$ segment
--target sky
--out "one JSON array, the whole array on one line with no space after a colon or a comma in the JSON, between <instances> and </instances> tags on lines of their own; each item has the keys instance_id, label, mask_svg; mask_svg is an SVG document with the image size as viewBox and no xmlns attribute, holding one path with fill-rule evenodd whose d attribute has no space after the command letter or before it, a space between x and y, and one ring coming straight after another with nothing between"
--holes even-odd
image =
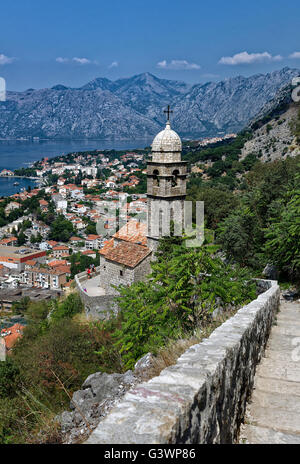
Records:
<instances>
[{"instance_id":1,"label":"sky","mask_svg":"<svg viewBox=\"0 0 300 464\"><path fill-rule=\"evenodd\" d=\"M226 0L203 1L198 0L54 0L50 2L43 0L14 0L1 3L0 10L0 77L5 79L8 90L51 87L57 84L78 87L97 77L105 77L112 80L149 72L161 78L181 80L191 83L219 81L232 76L241 75L247 76L267 72L285 67L300 68L300 0Z\"/></svg>"}]
</instances>

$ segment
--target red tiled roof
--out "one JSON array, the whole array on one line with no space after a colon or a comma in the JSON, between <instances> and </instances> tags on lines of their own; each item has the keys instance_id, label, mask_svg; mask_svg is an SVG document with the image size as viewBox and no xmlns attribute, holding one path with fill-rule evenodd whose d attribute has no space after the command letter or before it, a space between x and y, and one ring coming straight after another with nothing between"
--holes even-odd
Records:
<instances>
[{"instance_id":1,"label":"red tiled roof","mask_svg":"<svg viewBox=\"0 0 300 464\"><path fill-rule=\"evenodd\" d=\"M13 241L14 241L14 242L18 240L16 237L9 237L11 238L2 239L0 242L0 244L4 244L9 243Z\"/></svg>"},{"instance_id":2,"label":"red tiled roof","mask_svg":"<svg viewBox=\"0 0 300 464\"><path fill-rule=\"evenodd\" d=\"M54 241L51 240L47 242L50 246L54 246L58 243L55 241Z\"/></svg>"},{"instance_id":3,"label":"red tiled roof","mask_svg":"<svg viewBox=\"0 0 300 464\"><path fill-rule=\"evenodd\" d=\"M27 262L26 260L26 265L33 266L35 266L37 261L35 260L28 260Z\"/></svg>"},{"instance_id":4,"label":"red tiled roof","mask_svg":"<svg viewBox=\"0 0 300 464\"><path fill-rule=\"evenodd\" d=\"M59 266L56 266L55 268L58 272L62 273L71 274L71 267L67 265L63 265Z\"/></svg>"},{"instance_id":5,"label":"red tiled roof","mask_svg":"<svg viewBox=\"0 0 300 464\"><path fill-rule=\"evenodd\" d=\"M61 267L59 266L52 268L43 268L35 267L37 268L32 268L31 271L32 272L40 274L51 275L60 275L65 273L65 271L61 270Z\"/></svg>"},{"instance_id":6,"label":"red tiled roof","mask_svg":"<svg viewBox=\"0 0 300 464\"><path fill-rule=\"evenodd\" d=\"M51 261L48 265L53 268L53 267L62 266L66 265L67 263L67 261L65 260L53 260L55 261Z\"/></svg>"},{"instance_id":7,"label":"red tiled roof","mask_svg":"<svg viewBox=\"0 0 300 464\"><path fill-rule=\"evenodd\" d=\"M14 325L13 326L6 329L2 329L1 332L2 335L6 333L9 335L4 335L4 339L5 345L7 350L10 350L13 346L17 340L17 339L21 337L22 335L23 329L26 327L19 324L18 323Z\"/></svg>"},{"instance_id":8,"label":"red tiled roof","mask_svg":"<svg viewBox=\"0 0 300 464\"><path fill-rule=\"evenodd\" d=\"M114 239L111 239L104 242L104 246L99 250L99 253L104 256L105 256L108 251L112 248L114 247Z\"/></svg>"},{"instance_id":9,"label":"red tiled roof","mask_svg":"<svg viewBox=\"0 0 300 464\"><path fill-rule=\"evenodd\" d=\"M121 228L118 232L113 235L113 237L118 239L133 243L138 243L145 246L147 245L147 241L146 232L147 226L145 223L141 223L135 220L131 220Z\"/></svg>"},{"instance_id":10,"label":"red tiled roof","mask_svg":"<svg viewBox=\"0 0 300 464\"><path fill-rule=\"evenodd\" d=\"M107 259L132 268L136 267L137 265L151 253L151 250L147 247L128 242L122 241L116 247L112 248L106 253L105 258Z\"/></svg>"}]
</instances>

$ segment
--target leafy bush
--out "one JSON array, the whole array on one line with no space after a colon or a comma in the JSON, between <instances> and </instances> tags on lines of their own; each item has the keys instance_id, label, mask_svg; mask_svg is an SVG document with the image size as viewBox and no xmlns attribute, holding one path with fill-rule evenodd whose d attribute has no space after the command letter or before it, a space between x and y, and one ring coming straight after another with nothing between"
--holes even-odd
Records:
<instances>
[{"instance_id":1,"label":"leafy bush","mask_svg":"<svg viewBox=\"0 0 300 464\"><path fill-rule=\"evenodd\" d=\"M171 253L158 253L158 260L152 264L153 272L145 282L138 282L129 287L122 286L118 287L120 294L117 300L121 310L121 327L115 332L116 342L121 354L126 368L132 368L137 359L149 351L156 352L159 347L163 346L167 339L174 338L179 334L192 332L196 327L209 321L213 310L221 306L225 308L230 304L238 305L255 298L255 286L253 282L249 282L249 273L226 265L218 258L213 256L208 247L194 248L187 248L182 245L174 245ZM163 239L160 247L164 246Z\"/></svg>"},{"instance_id":2,"label":"leafy bush","mask_svg":"<svg viewBox=\"0 0 300 464\"><path fill-rule=\"evenodd\" d=\"M16 394L17 382L20 376L20 371L16 365L10 360L0 362L0 398L13 398Z\"/></svg>"},{"instance_id":3,"label":"leafy bush","mask_svg":"<svg viewBox=\"0 0 300 464\"><path fill-rule=\"evenodd\" d=\"M78 293L71 293L66 299L58 303L57 307L54 309L51 315L51 321L57 321L66 318L71 318L77 314L78 313L82 312L84 308L82 302Z\"/></svg>"}]
</instances>

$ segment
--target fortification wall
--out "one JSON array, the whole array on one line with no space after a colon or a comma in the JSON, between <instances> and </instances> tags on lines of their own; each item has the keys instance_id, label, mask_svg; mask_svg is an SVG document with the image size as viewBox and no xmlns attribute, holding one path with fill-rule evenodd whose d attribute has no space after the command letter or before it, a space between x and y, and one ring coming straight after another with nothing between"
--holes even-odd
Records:
<instances>
[{"instance_id":1,"label":"fortification wall","mask_svg":"<svg viewBox=\"0 0 300 464\"><path fill-rule=\"evenodd\" d=\"M76 275L75 278L76 285L79 291L81 299L84 305L86 315L94 319L107 319L112 312L116 313L117 308L113 301L115 296L111 295L90 296L83 290L82 283L86 281L86 274L87 273L83 272ZM96 267L96 273L92 276L95 277L100 274L100 267Z\"/></svg>"},{"instance_id":2,"label":"fortification wall","mask_svg":"<svg viewBox=\"0 0 300 464\"><path fill-rule=\"evenodd\" d=\"M262 357L279 304L280 291L276 281L261 281L261 288L269 288L255 300L242 308L232 317L219 327L206 339L188 349L178 360L176 364L163 370L159 376L138 385L134 389L127 392L123 399L99 424L85 443L119 444L137 444L141 443L160 444L234 443L238 436L239 428L244 416L247 401L251 395L256 367Z\"/></svg>"}]
</instances>

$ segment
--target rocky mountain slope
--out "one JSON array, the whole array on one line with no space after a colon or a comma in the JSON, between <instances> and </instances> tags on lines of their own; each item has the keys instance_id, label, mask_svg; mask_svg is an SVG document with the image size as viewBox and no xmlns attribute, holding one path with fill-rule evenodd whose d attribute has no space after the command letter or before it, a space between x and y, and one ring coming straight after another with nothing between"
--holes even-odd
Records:
<instances>
[{"instance_id":1,"label":"rocky mountain slope","mask_svg":"<svg viewBox=\"0 0 300 464\"><path fill-rule=\"evenodd\" d=\"M288 156L295 156L300 154L300 148L293 131L293 123L299 116L300 104L293 102L291 97L292 91L292 87L289 84L279 91L271 101L267 103L255 119L250 122L249 127L253 132L251 140L247 141L242 149L241 159L252 153L258 156L263 162L279 159L284 159Z\"/></svg>"},{"instance_id":2,"label":"rocky mountain slope","mask_svg":"<svg viewBox=\"0 0 300 464\"><path fill-rule=\"evenodd\" d=\"M191 86L183 82L160 79L148 73L114 81L103 78L98 78L78 89L57 85L50 89L35 90L31 89L24 92L8 92L6 102L0 102L0 139L11 139L23 137L58 138L80 138L125 139L153 136L163 125L165 120L163 110L168 103L173 106L173 127L184 137L202 137L224 132L235 132L243 128L276 94L284 86L294 77L300 75L299 70L286 68L265 75L261 74L246 78L241 76L216 83L199 84Z\"/></svg>"}]
</instances>

